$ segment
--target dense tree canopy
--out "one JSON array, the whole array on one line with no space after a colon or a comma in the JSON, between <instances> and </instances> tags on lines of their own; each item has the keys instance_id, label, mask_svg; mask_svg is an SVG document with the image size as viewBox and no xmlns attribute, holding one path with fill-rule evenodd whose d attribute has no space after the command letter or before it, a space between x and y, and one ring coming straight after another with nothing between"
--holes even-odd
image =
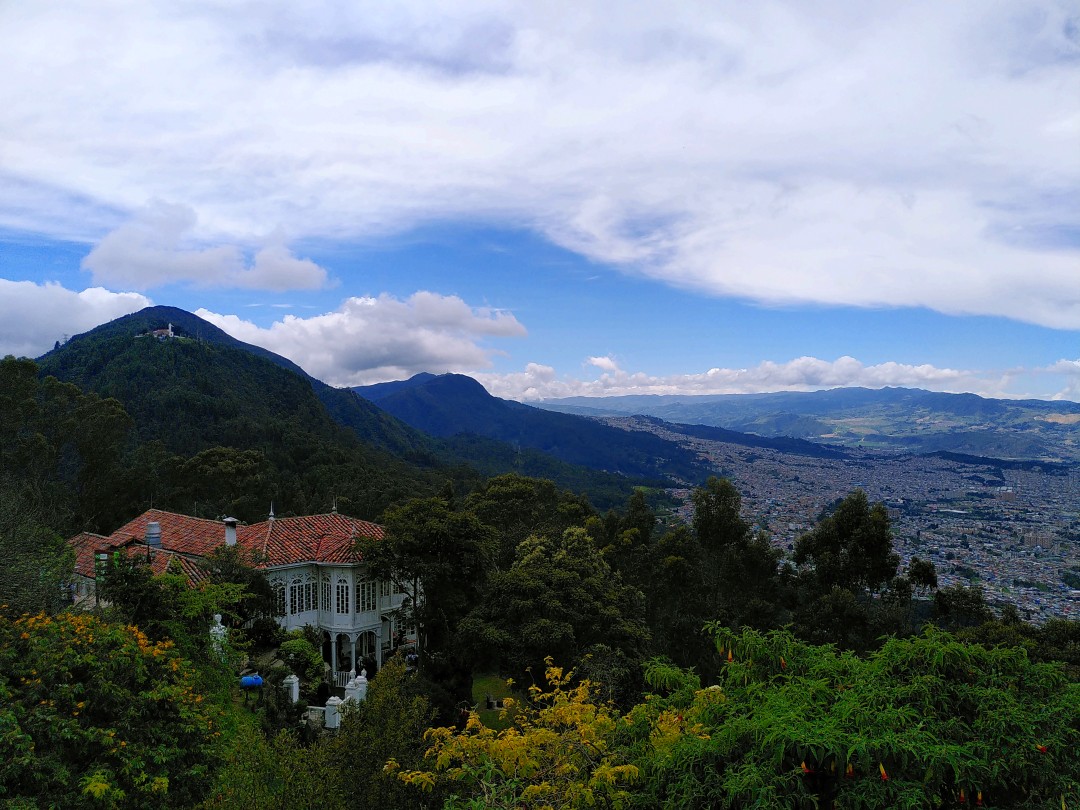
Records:
<instances>
[{"instance_id":1,"label":"dense tree canopy","mask_svg":"<svg viewBox=\"0 0 1080 810\"><path fill-rule=\"evenodd\" d=\"M559 538L531 537L519 545L514 563L508 570L493 573L482 600L476 605L462 625L463 639L474 659L521 679L529 669L539 678L545 657L555 655L574 662L591 646L599 643L624 652L633 660L639 659L650 637L644 621L644 600L639 591L623 584L620 577L612 572L589 534L582 528L569 528Z\"/></svg>"},{"instance_id":2,"label":"dense tree canopy","mask_svg":"<svg viewBox=\"0 0 1080 810\"><path fill-rule=\"evenodd\" d=\"M178 655L171 641L153 641L134 626L109 623L90 615L63 614L53 617L39 614L10 621L0 617L0 795L10 806L49 807L191 807L209 788L219 729L217 713L196 690L196 672Z\"/></svg>"}]
</instances>

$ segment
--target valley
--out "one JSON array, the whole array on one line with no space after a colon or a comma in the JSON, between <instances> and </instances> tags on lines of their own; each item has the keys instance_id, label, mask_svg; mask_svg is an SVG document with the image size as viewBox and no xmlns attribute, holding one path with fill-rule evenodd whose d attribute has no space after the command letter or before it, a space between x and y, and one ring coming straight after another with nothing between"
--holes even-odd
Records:
<instances>
[{"instance_id":1,"label":"valley","mask_svg":"<svg viewBox=\"0 0 1080 810\"><path fill-rule=\"evenodd\" d=\"M1072 466L973 459L951 454L919 455L885 453L853 448L826 458L689 436L675 426L644 417L607 417L603 422L629 430L647 430L696 452L719 474L731 479L743 497L743 515L769 534L773 544L790 553L796 540L815 525L823 509L857 488L865 490L871 501L883 501L888 508L898 550L905 565L913 555L933 561L941 584L979 582L991 603L1014 604L1027 619L1038 622L1055 617L1074 618L1080 614L1080 591L1067 587L1061 573L1080 570L1080 470ZM671 493L684 501L680 516L690 520L689 488Z\"/></svg>"}]
</instances>

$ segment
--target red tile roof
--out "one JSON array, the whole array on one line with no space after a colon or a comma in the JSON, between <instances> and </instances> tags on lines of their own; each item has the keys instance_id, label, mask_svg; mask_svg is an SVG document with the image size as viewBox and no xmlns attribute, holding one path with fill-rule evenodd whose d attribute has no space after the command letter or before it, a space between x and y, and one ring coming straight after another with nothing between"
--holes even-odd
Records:
<instances>
[{"instance_id":1,"label":"red tile roof","mask_svg":"<svg viewBox=\"0 0 1080 810\"><path fill-rule=\"evenodd\" d=\"M375 524L333 513L313 516L279 518L250 526L240 536L240 543L258 554L265 560L263 567L286 565L299 562L353 563L361 561L355 550L356 541L362 536L378 540L383 537L383 528Z\"/></svg>"},{"instance_id":2,"label":"red tile roof","mask_svg":"<svg viewBox=\"0 0 1080 810\"><path fill-rule=\"evenodd\" d=\"M237 526L237 544L251 553L258 567L270 567L310 562L333 563L354 563L360 561L354 546L359 537L382 539L383 528L372 523L333 513L324 515L278 518L247 526ZM68 540L76 551L76 572L88 577L94 577L94 552L100 549L122 549L130 556L146 555L145 537L148 524L156 521L161 527L161 548L150 551L154 573L163 573L170 560L176 560L192 582L198 581L202 576L196 561L225 543L225 527L222 522L151 509L121 527L108 537L84 532Z\"/></svg>"}]
</instances>

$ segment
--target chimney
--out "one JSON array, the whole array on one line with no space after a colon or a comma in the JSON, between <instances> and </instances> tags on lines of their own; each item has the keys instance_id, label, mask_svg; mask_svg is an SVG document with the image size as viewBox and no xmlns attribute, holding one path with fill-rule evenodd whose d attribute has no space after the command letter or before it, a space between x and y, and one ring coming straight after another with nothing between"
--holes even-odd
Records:
<instances>
[{"instance_id":1,"label":"chimney","mask_svg":"<svg viewBox=\"0 0 1080 810\"><path fill-rule=\"evenodd\" d=\"M159 549L161 548L161 530L160 523L155 521L147 524L145 536L145 542L148 547Z\"/></svg>"},{"instance_id":2,"label":"chimney","mask_svg":"<svg viewBox=\"0 0 1080 810\"><path fill-rule=\"evenodd\" d=\"M238 519L231 517L226 517L223 521L225 525L225 542L226 546L235 546L237 543L237 531Z\"/></svg>"}]
</instances>

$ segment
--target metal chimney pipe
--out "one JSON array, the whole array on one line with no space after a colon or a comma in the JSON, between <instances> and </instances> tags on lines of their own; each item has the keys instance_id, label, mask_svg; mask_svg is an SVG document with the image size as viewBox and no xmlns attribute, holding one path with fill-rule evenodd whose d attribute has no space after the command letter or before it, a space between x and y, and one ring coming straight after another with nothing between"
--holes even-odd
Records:
<instances>
[{"instance_id":1,"label":"metal chimney pipe","mask_svg":"<svg viewBox=\"0 0 1080 810\"><path fill-rule=\"evenodd\" d=\"M231 517L226 517L223 521L225 525L225 542L226 546L235 546L237 543L237 533L236 529L238 524L238 519Z\"/></svg>"},{"instance_id":2,"label":"metal chimney pipe","mask_svg":"<svg viewBox=\"0 0 1080 810\"><path fill-rule=\"evenodd\" d=\"M161 528L159 522L151 522L147 524L145 536L146 546L161 549Z\"/></svg>"}]
</instances>

